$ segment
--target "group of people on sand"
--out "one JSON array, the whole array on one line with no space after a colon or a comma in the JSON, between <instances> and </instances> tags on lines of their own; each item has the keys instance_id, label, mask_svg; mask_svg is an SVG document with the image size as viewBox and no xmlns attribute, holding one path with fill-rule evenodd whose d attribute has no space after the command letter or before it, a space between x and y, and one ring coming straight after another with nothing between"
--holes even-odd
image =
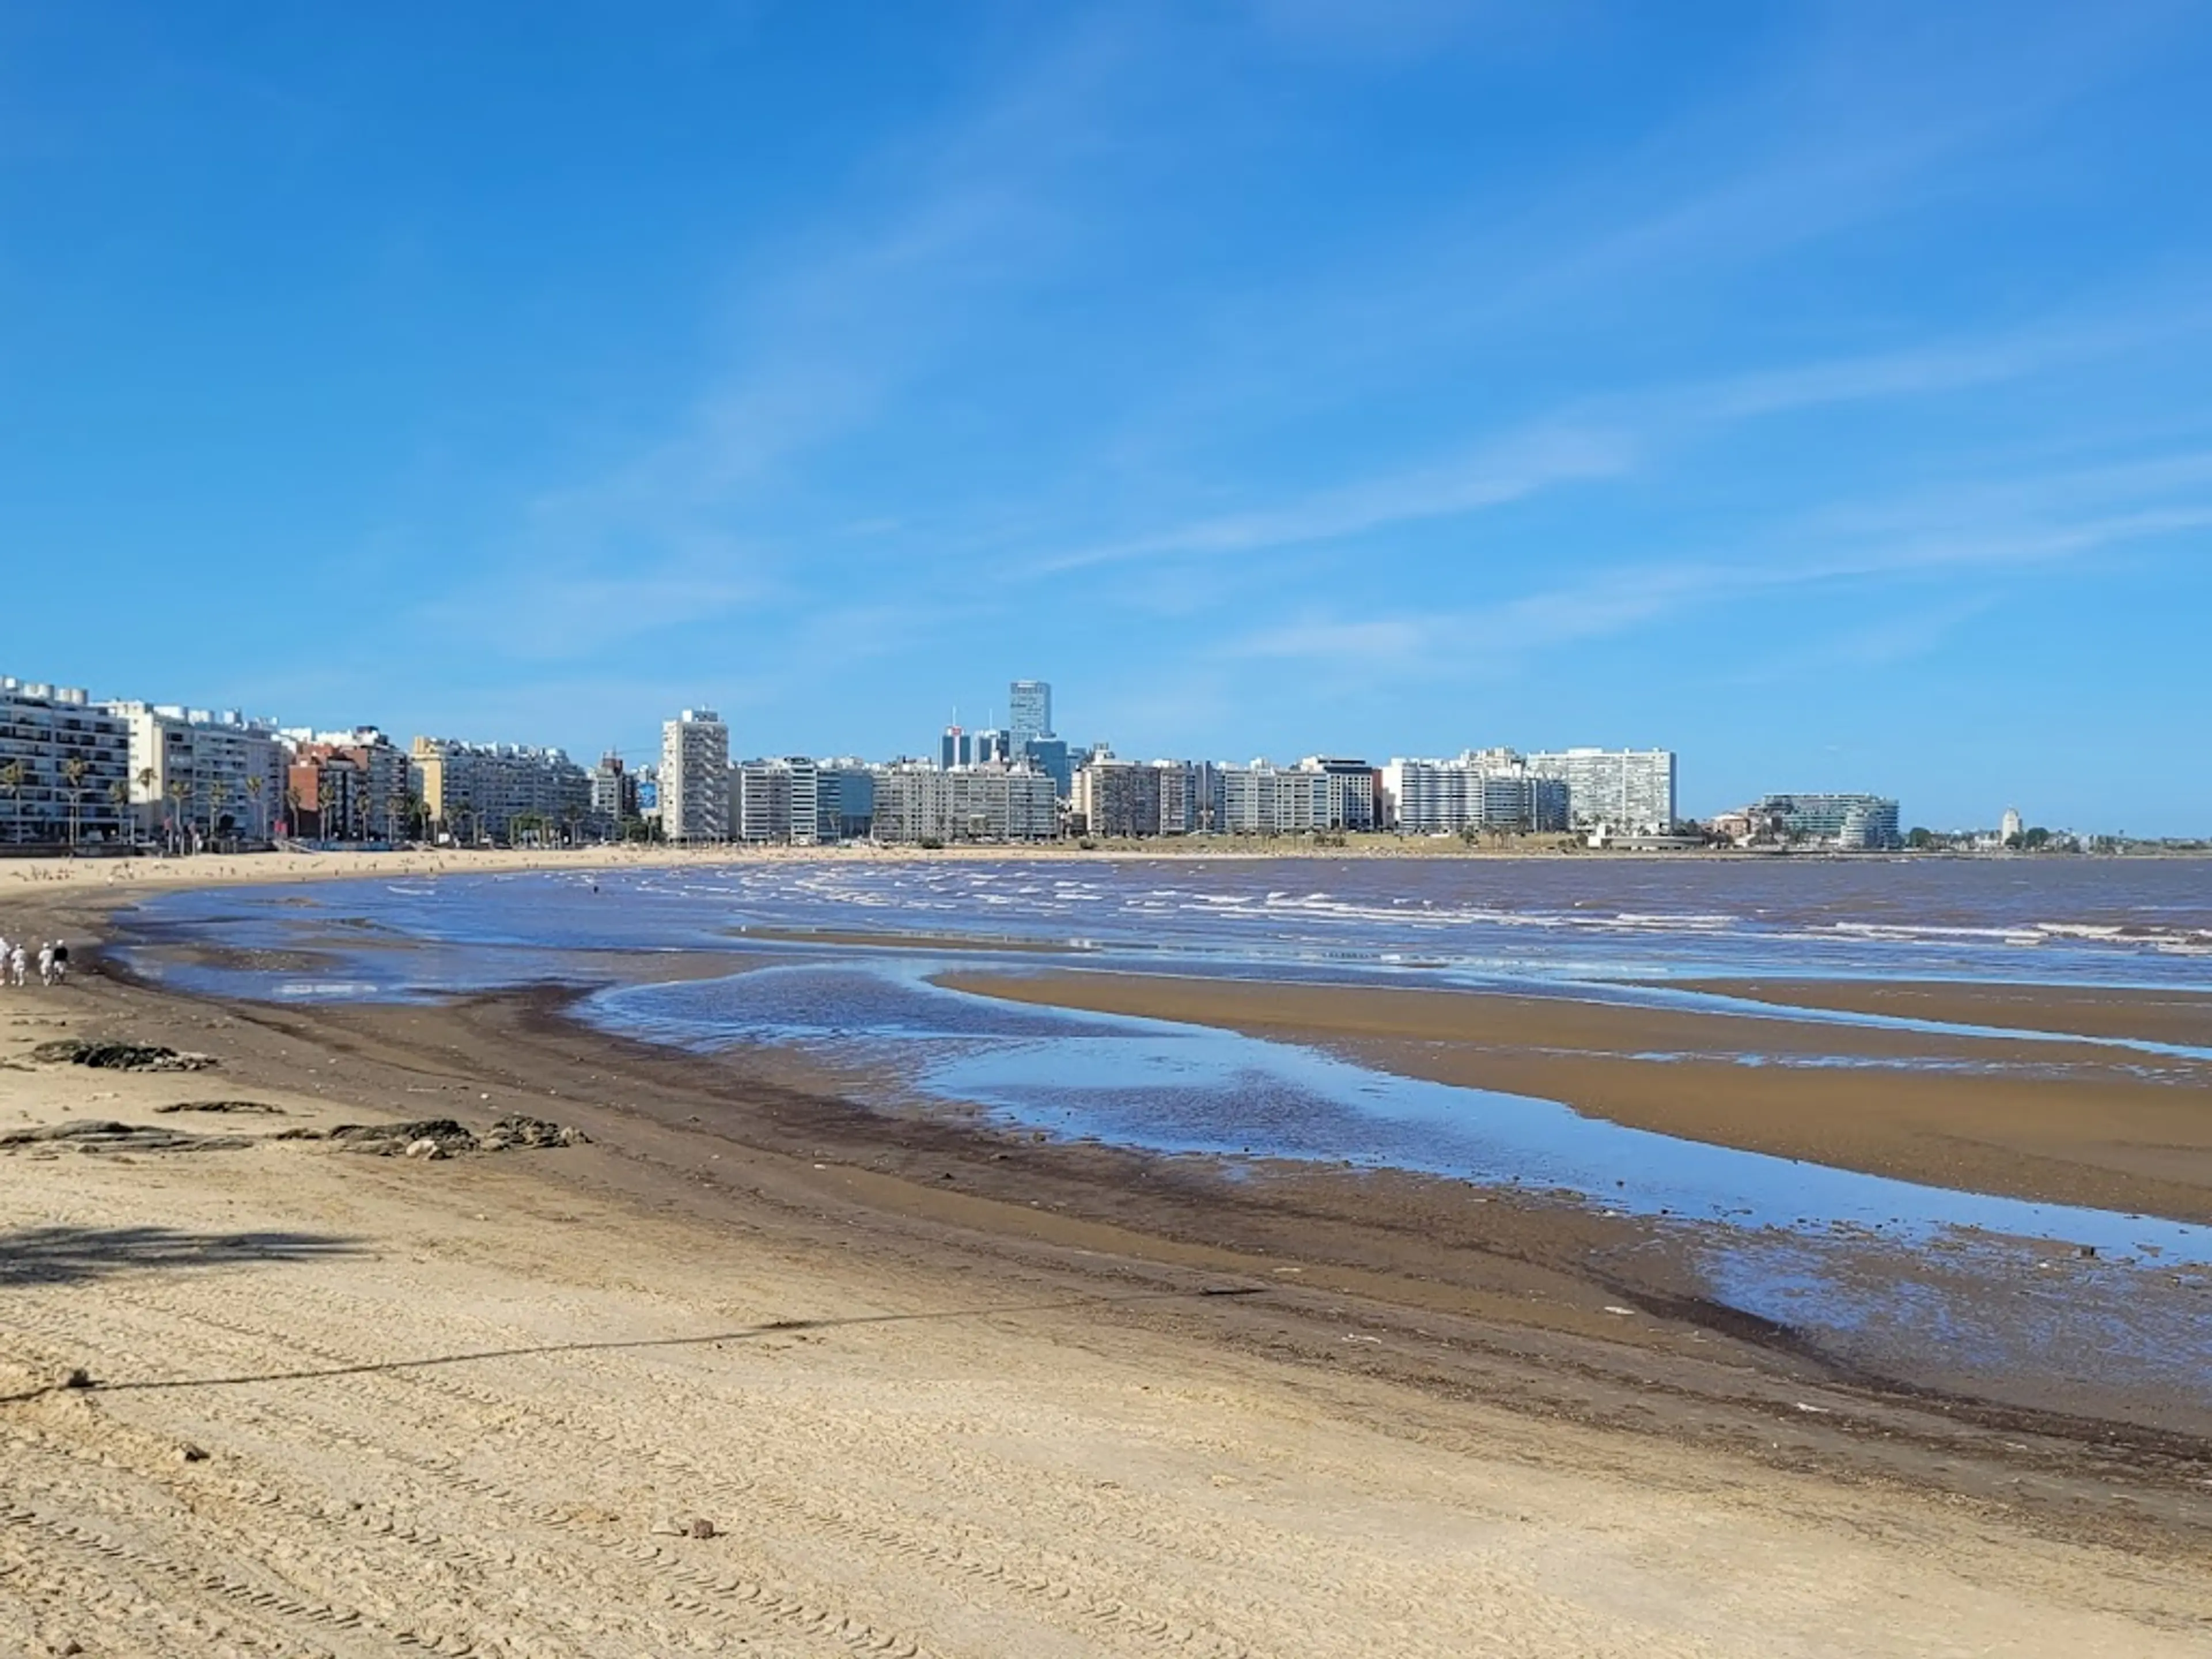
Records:
<instances>
[{"instance_id":1,"label":"group of people on sand","mask_svg":"<svg viewBox=\"0 0 2212 1659\"><path fill-rule=\"evenodd\" d=\"M24 941L10 942L0 937L0 983L19 988L27 985L29 969L35 963L41 984L51 988L65 981L69 959L68 945L59 941L42 941L33 951Z\"/></svg>"}]
</instances>

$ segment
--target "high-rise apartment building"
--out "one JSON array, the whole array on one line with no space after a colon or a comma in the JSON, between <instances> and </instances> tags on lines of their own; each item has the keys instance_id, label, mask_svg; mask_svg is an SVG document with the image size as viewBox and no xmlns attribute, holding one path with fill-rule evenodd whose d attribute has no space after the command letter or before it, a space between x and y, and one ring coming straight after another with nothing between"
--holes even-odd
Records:
<instances>
[{"instance_id":1,"label":"high-rise apartment building","mask_svg":"<svg viewBox=\"0 0 2212 1659\"><path fill-rule=\"evenodd\" d=\"M592 814L596 830L604 836L617 833L622 824L638 817L637 781L617 751L607 750L592 773Z\"/></svg>"},{"instance_id":2,"label":"high-rise apartment building","mask_svg":"<svg viewBox=\"0 0 2212 1659\"><path fill-rule=\"evenodd\" d=\"M1032 679L1013 680L1009 686L1008 726L1013 758L1022 757L1030 741L1054 736L1051 685L1045 681Z\"/></svg>"},{"instance_id":3,"label":"high-rise apartment building","mask_svg":"<svg viewBox=\"0 0 2212 1659\"><path fill-rule=\"evenodd\" d=\"M459 841L550 843L578 836L591 814L592 786L589 775L560 749L505 744L472 744L448 738L417 737L411 746L412 766L420 777L425 811Z\"/></svg>"},{"instance_id":4,"label":"high-rise apartment building","mask_svg":"<svg viewBox=\"0 0 2212 1659\"><path fill-rule=\"evenodd\" d=\"M731 788L727 727L712 709L684 709L678 719L664 722L662 752L658 780L660 817L664 836L672 842L704 844L727 842L732 834Z\"/></svg>"},{"instance_id":5,"label":"high-rise apartment building","mask_svg":"<svg viewBox=\"0 0 2212 1659\"><path fill-rule=\"evenodd\" d=\"M1109 757L1093 757L1075 775L1072 798L1074 812L1083 819L1086 833L1100 836L1152 836L1163 833L1163 766L1118 760Z\"/></svg>"},{"instance_id":6,"label":"high-rise apartment building","mask_svg":"<svg viewBox=\"0 0 2212 1659\"><path fill-rule=\"evenodd\" d=\"M277 819L291 836L342 841L398 840L409 834L416 788L410 757L374 726L363 726L347 731L316 732L304 727L280 732L290 755Z\"/></svg>"},{"instance_id":7,"label":"high-rise apartment building","mask_svg":"<svg viewBox=\"0 0 2212 1659\"><path fill-rule=\"evenodd\" d=\"M128 808L123 802L130 780L130 737L123 719L91 703L85 690L0 677L0 842L10 843L81 844L127 840Z\"/></svg>"},{"instance_id":8,"label":"high-rise apartment building","mask_svg":"<svg viewBox=\"0 0 2212 1659\"><path fill-rule=\"evenodd\" d=\"M1364 760L1339 757L1310 757L1300 763L1300 769L1322 775L1321 827L1332 830L1362 831L1376 828L1378 818L1379 776L1376 769Z\"/></svg>"},{"instance_id":9,"label":"high-rise apartment building","mask_svg":"<svg viewBox=\"0 0 2212 1659\"><path fill-rule=\"evenodd\" d=\"M874 779L873 831L877 839L889 842L1039 841L1054 838L1059 830L1057 798L1050 778L1026 768L992 766L949 769L909 763L882 769Z\"/></svg>"},{"instance_id":10,"label":"high-rise apartment building","mask_svg":"<svg viewBox=\"0 0 2212 1659\"><path fill-rule=\"evenodd\" d=\"M1158 833L1170 836L1192 834L1197 827L1196 793L1197 767L1188 762L1163 760L1152 763L1158 775Z\"/></svg>"},{"instance_id":11,"label":"high-rise apartment building","mask_svg":"<svg viewBox=\"0 0 2212 1659\"><path fill-rule=\"evenodd\" d=\"M732 768L732 840L756 844L788 842L793 823L790 771L787 766L777 761L763 759L742 763Z\"/></svg>"},{"instance_id":12,"label":"high-rise apartment building","mask_svg":"<svg viewBox=\"0 0 2212 1659\"><path fill-rule=\"evenodd\" d=\"M167 822L179 837L266 836L270 823L283 815L289 762L274 722L246 720L239 714L125 701L105 706L125 722L129 732L132 803L143 828Z\"/></svg>"},{"instance_id":13,"label":"high-rise apartment building","mask_svg":"<svg viewBox=\"0 0 2212 1659\"><path fill-rule=\"evenodd\" d=\"M1404 834L1436 834L1476 830L1554 832L1569 828L1571 793L1565 782L1534 773L1510 750L1468 751L1454 761L1395 758L1381 770L1387 820Z\"/></svg>"},{"instance_id":14,"label":"high-rise apartment building","mask_svg":"<svg viewBox=\"0 0 2212 1659\"><path fill-rule=\"evenodd\" d=\"M809 757L795 757L748 761L732 768L734 839L750 843L813 845L820 837L819 814L820 782L817 764Z\"/></svg>"},{"instance_id":15,"label":"high-rise apartment building","mask_svg":"<svg viewBox=\"0 0 2212 1659\"><path fill-rule=\"evenodd\" d=\"M1322 827L1321 813L1327 795L1322 775L1256 760L1248 766L1224 764L1216 769L1221 789L1219 830L1223 833L1265 836L1306 833Z\"/></svg>"},{"instance_id":16,"label":"high-rise apartment building","mask_svg":"<svg viewBox=\"0 0 2212 1659\"><path fill-rule=\"evenodd\" d=\"M1614 832L1632 835L1670 834L1675 822L1675 755L1666 750L1609 751L1595 748L1572 748L1566 750L1530 753L1525 765L1537 775L1556 778L1567 784L1572 823L1580 830L1609 826Z\"/></svg>"}]
</instances>

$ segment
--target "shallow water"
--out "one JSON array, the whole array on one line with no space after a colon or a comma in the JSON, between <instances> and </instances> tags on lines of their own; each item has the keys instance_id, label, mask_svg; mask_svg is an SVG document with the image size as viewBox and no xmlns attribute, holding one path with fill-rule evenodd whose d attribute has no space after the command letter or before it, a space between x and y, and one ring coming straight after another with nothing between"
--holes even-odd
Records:
<instances>
[{"instance_id":1,"label":"shallow water","mask_svg":"<svg viewBox=\"0 0 2212 1659\"><path fill-rule=\"evenodd\" d=\"M1159 1150L1390 1167L1561 1195L1594 1206L1700 1224L1705 1268L1717 1296L1865 1355L1936 1349L1964 1373L2027 1366L2057 1381L2157 1387L2212 1406L2212 1296L2172 1274L2212 1261L2212 1229L1951 1191L1678 1139L1584 1117L1558 1103L1395 1077L1312 1048L1195 1026L1005 1003L930 983L950 968L1019 970L1026 960L983 948L1006 940L1079 951L1081 965L1267 978L1483 987L1775 1017L1778 1010L1664 985L1664 980L1729 975L1961 979L2100 986L2203 987L2212 945L2212 871L2181 861L1146 863L787 863L603 876L532 875L177 894L144 908L141 969L192 988L279 1000L405 998L546 980L592 988L582 1017L612 1031L708 1051L739 1043L784 1043L895 1078L904 1096L979 1106L1012 1124ZM730 977L609 985L605 954L727 952ZM169 960L161 942L182 939L244 951L316 952L327 969L266 971ZM1799 1026L1959 1033L1936 1023L1790 1012ZM867 932L933 940L907 951L862 951L803 936ZM2203 1050L2112 1038L2147 1074ZM1854 1057L1748 1054L1742 1064L1866 1065ZM2050 1277L2078 1245L2095 1248L2097 1270ZM2042 1074L2009 1058L1978 1069Z\"/></svg>"}]
</instances>

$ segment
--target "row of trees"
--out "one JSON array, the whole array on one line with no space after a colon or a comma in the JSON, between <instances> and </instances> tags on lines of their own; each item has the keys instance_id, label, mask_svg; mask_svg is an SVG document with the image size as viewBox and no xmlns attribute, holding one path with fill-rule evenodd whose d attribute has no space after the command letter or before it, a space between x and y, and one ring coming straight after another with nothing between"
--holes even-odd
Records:
<instances>
[{"instance_id":1,"label":"row of trees","mask_svg":"<svg viewBox=\"0 0 2212 1659\"><path fill-rule=\"evenodd\" d=\"M81 839L84 780L89 769L89 763L80 756L69 756L60 763L70 809L69 843L73 849ZM9 799L15 840L21 837L21 792L31 777L25 763L17 758L0 766L0 795ZM118 780L107 787L106 798L121 811L129 808L129 785Z\"/></svg>"}]
</instances>

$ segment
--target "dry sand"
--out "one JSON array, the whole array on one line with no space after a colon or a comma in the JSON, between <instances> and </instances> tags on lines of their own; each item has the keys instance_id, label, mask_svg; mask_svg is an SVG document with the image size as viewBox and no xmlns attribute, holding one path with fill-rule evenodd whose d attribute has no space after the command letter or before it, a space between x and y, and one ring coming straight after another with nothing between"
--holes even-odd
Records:
<instances>
[{"instance_id":1,"label":"dry sand","mask_svg":"<svg viewBox=\"0 0 2212 1659\"><path fill-rule=\"evenodd\" d=\"M540 999L327 1014L205 1005L93 976L58 992L0 992L0 1131L93 1117L246 1139L230 1149L0 1153L0 1653L629 1655L684 1653L1646 1655L2200 1653L2212 1632L2203 1443L1887 1393L1656 1306L1613 1315L1572 1262L1605 1241L1469 1216L1449 1261L1435 1212L1383 1207L1368 1226L1323 1183L1257 1182L1232 1197L1196 1172L1085 1149L1020 1149L938 1124L883 1125L791 1082L584 1038ZM516 1109L583 1124L592 1145L428 1161L372 1158L275 1132L399 1114L484 1121ZM214 1054L215 1071L139 1076L25 1062L34 1043L69 1033L155 1041ZM83 910L0 900L0 929L86 928ZM267 1115L156 1112L220 1097L280 1109Z\"/></svg>"},{"instance_id":2,"label":"dry sand","mask_svg":"<svg viewBox=\"0 0 2212 1659\"><path fill-rule=\"evenodd\" d=\"M1590 1115L1662 1133L1929 1183L2197 1222L2212 1221L2212 1063L2160 1060L2155 1078L2142 1074L2143 1054L2105 1047L1809 1025L1792 1019L1632 1008L1564 998L1215 981L1164 975L1071 971L1020 975L969 972L945 982L1011 1000L1205 1024L1316 1042L1398 1073L1561 1101ZM2052 994L2014 988L1957 987L1919 1018L1946 1018L2003 1006L2011 1023L2059 1032L2172 1029L2195 1010L2172 994ZM1839 986L1796 988L1811 1006L1877 1005L1887 1000ZM1783 1069L1747 1057L1845 1055L1864 1066ZM1934 1066L2013 1067L1989 1075Z\"/></svg>"}]
</instances>

